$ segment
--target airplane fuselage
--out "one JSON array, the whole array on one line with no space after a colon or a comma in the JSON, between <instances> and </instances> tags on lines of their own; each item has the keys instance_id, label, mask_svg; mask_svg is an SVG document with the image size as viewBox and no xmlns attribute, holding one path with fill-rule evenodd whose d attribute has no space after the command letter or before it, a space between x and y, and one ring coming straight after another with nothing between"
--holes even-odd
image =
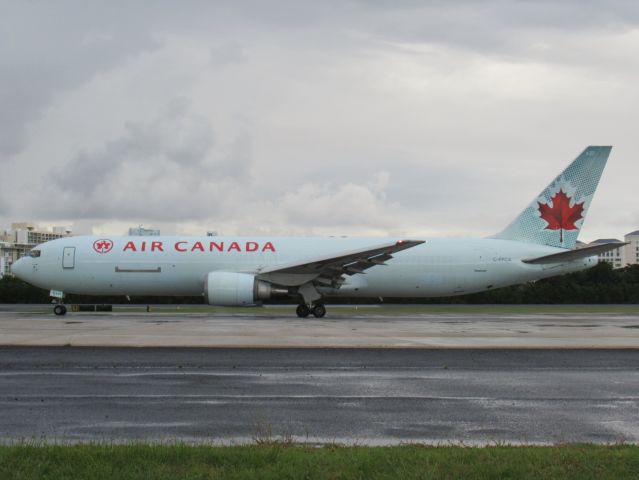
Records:
<instances>
[{"instance_id":1,"label":"airplane fuselage","mask_svg":"<svg viewBox=\"0 0 639 480\"><path fill-rule=\"evenodd\" d=\"M38 287L75 294L106 295L200 296L204 294L206 277L211 272L237 272L256 274L267 267L300 261L310 255L320 256L394 240L389 238L343 237L167 237L112 237L76 236L51 241L36 247L38 257L26 257L14 265L14 273ZM496 239L433 238L420 245L394 254L387 264L372 267L363 274L348 276L340 287L328 286L317 287L323 296L374 297L426 297L458 295L479 292L589 268L597 263L597 256L553 264L535 265L522 262L523 259L561 252L566 249L515 241Z\"/></svg>"}]
</instances>

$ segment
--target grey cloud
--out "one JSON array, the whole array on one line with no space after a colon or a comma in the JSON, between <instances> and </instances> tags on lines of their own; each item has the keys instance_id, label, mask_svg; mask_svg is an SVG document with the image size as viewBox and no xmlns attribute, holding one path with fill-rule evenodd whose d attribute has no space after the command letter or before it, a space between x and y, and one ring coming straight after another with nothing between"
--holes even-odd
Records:
<instances>
[{"instance_id":1,"label":"grey cloud","mask_svg":"<svg viewBox=\"0 0 639 480\"><path fill-rule=\"evenodd\" d=\"M393 210L398 206L385 202L384 193L387 182L386 175L378 173L368 184L354 183L350 182L337 185L306 183L293 192L284 195L276 201L278 206L284 213L288 222L294 223L304 217L311 218L314 226L350 227L375 226L384 225L388 227L394 224L393 217Z\"/></svg>"},{"instance_id":2,"label":"grey cloud","mask_svg":"<svg viewBox=\"0 0 639 480\"><path fill-rule=\"evenodd\" d=\"M236 31L247 28L254 32L262 27L266 30L299 30L308 36L314 28L333 28L337 30L380 31L399 38L430 39L437 38L450 41L477 38L478 34L488 36L495 31L519 30L523 28L572 30L586 30L606 28L624 28L639 24L639 8L635 2L627 0L614 0L603 2L596 0L575 0L560 2L549 0L534 1L474 0L451 1L435 0L379 0L307 2L284 0L266 3L255 1L227 3L201 2L196 9L175 9L173 2L154 2L153 8L145 8L145 19L164 28L199 30L214 28L224 31Z\"/></svg>"},{"instance_id":3,"label":"grey cloud","mask_svg":"<svg viewBox=\"0 0 639 480\"><path fill-rule=\"evenodd\" d=\"M246 57L242 47L238 42L230 41L210 48L210 61L214 66L223 67L244 61Z\"/></svg>"},{"instance_id":4,"label":"grey cloud","mask_svg":"<svg viewBox=\"0 0 639 480\"><path fill-rule=\"evenodd\" d=\"M200 115L189 113L190 102L184 98L179 98L169 105L168 109L163 118L153 124L149 130L156 133L160 138L153 139L156 146L165 147L167 158L176 163L183 165L197 166L204 160L214 143L214 137L213 132L206 118Z\"/></svg>"},{"instance_id":5,"label":"grey cloud","mask_svg":"<svg viewBox=\"0 0 639 480\"><path fill-rule=\"evenodd\" d=\"M0 21L0 75L2 79L0 93L0 162L21 151L27 143L27 126L37 119L43 110L53 102L58 94L78 87L100 73L111 68L134 55L157 48L158 44L141 25L134 25L112 18L101 10L86 8L75 9L71 14L60 4L16 2L4 9Z\"/></svg>"},{"instance_id":6,"label":"grey cloud","mask_svg":"<svg viewBox=\"0 0 639 480\"><path fill-rule=\"evenodd\" d=\"M512 55L526 51L529 55L568 61L570 56L543 49L535 50L534 45L549 40L545 32L552 31L561 33L567 30L636 28L639 23L639 6L634 2L500 2L379 2L348 3L334 2L318 5L282 2L273 6L257 2L231 6L202 2L197 9L176 9L172 2L132 5L78 7L84 4L71 2L51 4L13 3L0 20L0 106L0 161L21 151L27 143L27 128L59 94L78 87L100 73L110 69L137 54L158 48L160 35L150 33L154 28L161 32L181 32L187 29L222 29L217 35L223 35L236 28L240 32L250 30L250 34L244 36L246 42L257 41L270 27L291 32L300 43L321 41L325 48L347 49L369 40L369 34L393 42L434 42L475 50L486 54L491 52ZM223 40L209 50L211 62L220 67L245 60L244 48L235 40ZM270 41L291 42L288 34L280 37L271 31ZM364 40L350 37L349 32L363 32ZM584 60L588 51L583 51L580 58Z\"/></svg>"},{"instance_id":7,"label":"grey cloud","mask_svg":"<svg viewBox=\"0 0 639 480\"><path fill-rule=\"evenodd\" d=\"M103 183L120 177L127 170L135 170L135 164L152 166L137 173L148 179L157 175L155 171L165 171L170 163L186 169L200 169L213 145L213 132L206 119L188 112L188 103L183 99L178 99L168 106L161 116L148 124L136 124L130 123L125 126L125 133L119 138L108 142L103 148L93 152L83 151L61 168L57 167L52 175L56 180L56 187L66 191L84 194L89 194L93 191L96 181Z\"/></svg>"},{"instance_id":8,"label":"grey cloud","mask_svg":"<svg viewBox=\"0 0 639 480\"><path fill-rule=\"evenodd\" d=\"M535 60L559 63L567 62L588 65L593 63L591 53L594 45L581 45L597 34L619 34L635 30L639 27L639 6L636 2L621 0L612 2L586 1L557 2L553 1L525 2L507 2L496 0L478 2L470 0L458 2L433 1L429 2L412 1L396 2L392 1L360 2L357 8L340 20L324 19L324 27L336 30L343 41L348 38L343 33L356 32L360 37L360 46L377 42L389 49L423 45L435 45L472 52L480 56L498 56L514 62ZM573 45L564 45L564 40L572 37L580 39Z\"/></svg>"},{"instance_id":9,"label":"grey cloud","mask_svg":"<svg viewBox=\"0 0 639 480\"><path fill-rule=\"evenodd\" d=\"M11 216L86 219L81 225L122 221L182 225L195 221L226 232L326 233L442 228L443 232L494 232L536 194L552 174L556 174L586 143L600 141L626 145L626 155L618 154L620 164L633 157L637 144L633 130L639 71L633 56L637 46L638 6L633 2L378 1L330 2L201 2L177 8L173 2L108 3L86 9L83 3L20 3L20 18L0 18L0 155L8 156L29 145L35 148L14 156L17 181L0 192L6 199L23 199L4 205L3 222ZM96 101L106 112L96 126L82 124L82 136L74 143L78 118L97 118L103 113L89 99L97 93L117 100L114 107ZM180 94L193 100L176 99L155 119L148 111ZM627 164L615 180L631 182L636 168ZM611 211L618 203L609 200L601 212ZM143 99L136 97L142 89L150 93Z\"/></svg>"},{"instance_id":10,"label":"grey cloud","mask_svg":"<svg viewBox=\"0 0 639 480\"><path fill-rule=\"evenodd\" d=\"M401 182L394 182L390 184L387 193L390 199L400 200L408 205L421 205L423 209L431 213L449 210L452 206L461 207L468 204L481 193L483 187L490 179L474 171L472 178L467 172L461 171L453 166L442 166L430 164L419 167L413 167L411 175L403 176ZM451 190L451 183L464 185L464 191Z\"/></svg>"},{"instance_id":11,"label":"grey cloud","mask_svg":"<svg viewBox=\"0 0 639 480\"><path fill-rule=\"evenodd\" d=\"M216 163L216 171L226 176L239 178L243 177L248 179L250 175L250 167L252 160L252 141L250 135L245 131L232 141L229 152L222 157L221 161Z\"/></svg>"},{"instance_id":12,"label":"grey cloud","mask_svg":"<svg viewBox=\"0 0 639 480\"><path fill-rule=\"evenodd\" d=\"M190 105L182 98L168 105L159 118L145 124L128 124L122 136L93 151L83 151L64 165L56 167L48 176L47 187L59 200L53 205L36 204L40 214L60 218L90 218L103 219L134 218L182 220L201 217L202 213L211 211L210 206L205 206L205 197L213 200L228 188L228 177L242 174L250 164L250 151L246 146L250 141L245 138L229 141L230 156L215 151L213 130L206 119L190 111Z\"/></svg>"},{"instance_id":13,"label":"grey cloud","mask_svg":"<svg viewBox=\"0 0 639 480\"><path fill-rule=\"evenodd\" d=\"M551 0L528 2L512 2L496 0L478 2L471 0L454 2L438 1L423 2L419 1L409 1L397 2L393 1L361 2L360 6L368 13L368 18L375 20L370 29L380 31L399 38L422 40L436 40L463 44L476 48L493 43L493 38L500 38L504 32L521 32L529 29L541 31L546 30L578 31L633 28L639 24L639 8L634 1L620 0L603 3L597 0L556 2ZM365 9L366 5L374 8Z\"/></svg>"},{"instance_id":14,"label":"grey cloud","mask_svg":"<svg viewBox=\"0 0 639 480\"><path fill-rule=\"evenodd\" d=\"M292 34L299 45L319 45L324 48L337 48L340 52L351 46L365 44L376 37L387 42L436 43L486 53L512 54L529 50L530 44L544 42L547 33L569 34L577 32L621 31L635 29L639 24L639 4L626 0L613 0L609 2L594 0L557 2L552 0L511 2L502 0L426 1L413 0L403 1L384 0L374 1L359 1L293 2L289 1L265 2L256 1L227 4L204 2L200 4L195 15L188 9L175 10L171 2L159 4L149 16L161 28L176 31L211 30L236 37L241 34L244 44L267 37L270 41L290 42ZM212 59L232 55L234 40L212 49Z\"/></svg>"}]
</instances>

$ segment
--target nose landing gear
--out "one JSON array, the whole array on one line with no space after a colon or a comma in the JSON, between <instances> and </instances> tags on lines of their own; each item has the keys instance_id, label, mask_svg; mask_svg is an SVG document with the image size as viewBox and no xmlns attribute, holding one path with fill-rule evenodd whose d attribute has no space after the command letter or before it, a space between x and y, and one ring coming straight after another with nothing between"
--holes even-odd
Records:
<instances>
[{"instance_id":1,"label":"nose landing gear","mask_svg":"<svg viewBox=\"0 0 639 480\"><path fill-rule=\"evenodd\" d=\"M303 318L308 317L311 313L317 318L321 318L325 316L326 312L326 308L321 304L316 304L311 307L305 304L300 304L296 309L296 313L298 317Z\"/></svg>"},{"instance_id":2,"label":"nose landing gear","mask_svg":"<svg viewBox=\"0 0 639 480\"><path fill-rule=\"evenodd\" d=\"M67 307L63 304L65 295L64 292L56 290L50 290L49 296L53 298L52 303L54 303L53 312L56 316L64 316L67 312ZM66 252L66 247L65 250Z\"/></svg>"}]
</instances>

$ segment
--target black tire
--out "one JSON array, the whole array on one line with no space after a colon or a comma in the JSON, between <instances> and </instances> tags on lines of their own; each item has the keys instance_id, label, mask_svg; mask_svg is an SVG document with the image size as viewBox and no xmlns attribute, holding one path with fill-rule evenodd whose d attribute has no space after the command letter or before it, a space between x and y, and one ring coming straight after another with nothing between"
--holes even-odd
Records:
<instances>
[{"instance_id":1,"label":"black tire","mask_svg":"<svg viewBox=\"0 0 639 480\"><path fill-rule=\"evenodd\" d=\"M325 316L326 314L326 310L325 306L321 304L316 304L312 309L312 314L317 318L321 318Z\"/></svg>"},{"instance_id":2,"label":"black tire","mask_svg":"<svg viewBox=\"0 0 639 480\"><path fill-rule=\"evenodd\" d=\"M306 305L304 304L300 304L296 309L296 313L298 317L303 318L304 318L308 317L311 312L310 308Z\"/></svg>"},{"instance_id":3,"label":"black tire","mask_svg":"<svg viewBox=\"0 0 639 480\"><path fill-rule=\"evenodd\" d=\"M63 305L55 305L53 310L55 315L62 316L66 314L67 312L67 308Z\"/></svg>"}]
</instances>

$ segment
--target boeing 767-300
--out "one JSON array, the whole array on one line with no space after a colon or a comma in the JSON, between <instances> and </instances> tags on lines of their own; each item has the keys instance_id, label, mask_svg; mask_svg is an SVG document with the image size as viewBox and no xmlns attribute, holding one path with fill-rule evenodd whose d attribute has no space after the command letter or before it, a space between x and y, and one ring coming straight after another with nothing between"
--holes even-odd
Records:
<instances>
[{"instance_id":1,"label":"boeing 767-300","mask_svg":"<svg viewBox=\"0 0 639 480\"><path fill-rule=\"evenodd\" d=\"M289 297L298 300L297 315L323 317L326 312L324 300L333 297L429 297L458 295L484 291L585 269L596 265L598 253L620 247L620 243L611 243L575 249L576 241L611 149L607 146L589 146L557 177L502 231L488 238L423 238L419 239L343 237L300 238L296 237L192 237L180 236L118 237L74 236L53 240L37 246L12 266L13 274L32 284L49 290L60 299L67 293L94 295L202 296L210 305L239 306L255 305L277 297ZM62 302L53 307L58 316L67 313Z\"/></svg>"}]
</instances>

